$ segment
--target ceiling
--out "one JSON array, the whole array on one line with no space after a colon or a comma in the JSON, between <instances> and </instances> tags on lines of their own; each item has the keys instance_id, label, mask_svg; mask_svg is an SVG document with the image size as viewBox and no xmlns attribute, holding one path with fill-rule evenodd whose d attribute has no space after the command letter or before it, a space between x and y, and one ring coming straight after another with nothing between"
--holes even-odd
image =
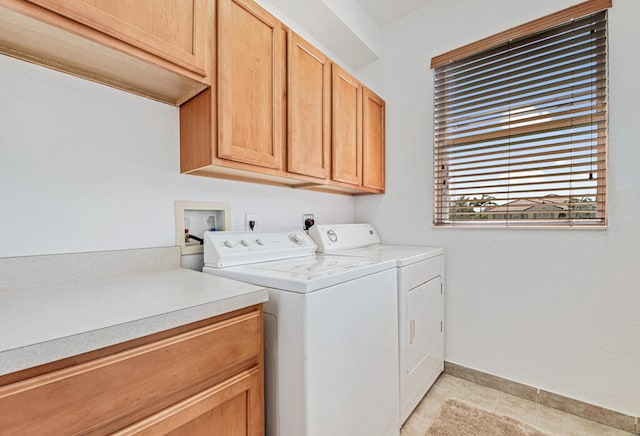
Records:
<instances>
[{"instance_id":1,"label":"ceiling","mask_svg":"<svg viewBox=\"0 0 640 436\"><path fill-rule=\"evenodd\" d=\"M381 27L385 26L405 15L425 5L434 1L435 0L356 0L370 17Z\"/></svg>"},{"instance_id":2,"label":"ceiling","mask_svg":"<svg viewBox=\"0 0 640 436\"><path fill-rule=\"evenodd\" d=\"M298 27L296 31L302 30L344 61L348 66L354 69L379 59L381 52L382 28L403 16L435 0L255 0L269 10L275 9L295 22Z\"/></svg>"}]
</instances>

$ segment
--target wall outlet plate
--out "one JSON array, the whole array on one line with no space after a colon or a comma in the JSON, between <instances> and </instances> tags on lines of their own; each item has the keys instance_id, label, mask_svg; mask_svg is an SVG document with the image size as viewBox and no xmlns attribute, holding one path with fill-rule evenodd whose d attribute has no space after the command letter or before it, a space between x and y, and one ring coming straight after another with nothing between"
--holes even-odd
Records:
<instances>
[{"instance_id":1,"label":"wall outlet plate","mask_svg":"<svg viewBox=\"0 0 640 436\"><path fill-rule=\"evenodd\" d=\"M255 231L257 227L257 214L255 213L245 213L245 231ZM253 228L251 228L251 222L253 222Z\"/></svg>"},{"instance_id":2,"label":"wall outlet plate","mask_svg":"<svg viewBox=\"0 0 640 436\"><path fill-rule=\"evenodd\" d=\"M315 221L314 214L303 214L302 224L303 228L305 231L312 227L315 223Z\"/></svg>"}]
</instances>

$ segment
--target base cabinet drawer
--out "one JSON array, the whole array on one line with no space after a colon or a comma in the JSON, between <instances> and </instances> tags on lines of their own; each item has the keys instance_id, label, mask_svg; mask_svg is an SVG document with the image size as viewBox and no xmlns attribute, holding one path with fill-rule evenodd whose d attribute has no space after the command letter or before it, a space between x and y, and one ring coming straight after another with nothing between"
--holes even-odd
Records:
<instances>
[{"instance_id":1,"label":"base cabinet drawer","mask_svg":"<svg viewBox=\"0 0 640 436\"><path fill-rule=\"evenodd\" d=\"M261 406L263 391L260 384L262 377L262 370L254 368L206 390L117 433L118 436L136 436L165 434L174 435L247 436L258 436L263 434L261 424L263 417Z\"/></svg>"},{"instance_id":2,"label":"base cabinet drawer","mask_svg":"<svg viewBox=\"0 0 640 436\"><path fill-rule=\"evenodd\" d=\"M212 410L224 411L225 395L235 392L248 398L248 391L253 397L262 389L262 335L263 323L261 305L220 322L213 318L211 324L154 342L4 386L0 388L0 433L21 435L90 433L105 434L118 430L192 399L199 400L184 409L189 411L198 410L205 404ZM252 414L262 415L262 403L253 405ZM218 402L220 406L211 406L213 399Z\"/></svg>"}]
</instances>

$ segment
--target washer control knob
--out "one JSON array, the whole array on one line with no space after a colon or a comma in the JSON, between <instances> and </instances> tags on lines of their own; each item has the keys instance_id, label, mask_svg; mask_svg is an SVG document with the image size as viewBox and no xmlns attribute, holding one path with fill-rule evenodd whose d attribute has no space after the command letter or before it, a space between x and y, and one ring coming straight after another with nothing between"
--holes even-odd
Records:
<instances>
[{"instance_id":1,"label":"washer control knob","mask_svg":"<svg viewBox=\"0 0 640 436\"><path fill-rule=\"evenodd\" d=\"M289 239L294 243L297 245L301 246L305 244L305 243L304 239L300 238L300 236L294 233L289 235Z\"/></svg>"},{"instance_id":2,"label":"washer control knob","mask_svg":"<svg viewBox=\"0 0 640 436\"><path fill-rule=\"evenodd\" d=\"M331 229L327 231L327 235L330 241L332 242L336 242L338 238L338 237L336 233L333 229Z\"/></svg>"},{"instance_id":3,"label":"washer control knob","mask_svg":"<svg viewBox=\"0 0 640 436\"><path fill-rule=\"evenodd\" d=\"M227 239L224 243L225 246L229 248L233 248L235 247L235 243L232 241L228 240Z\"/></svg>"},{"instance_id":4,"label":"washer control knob","mask_svg":"<svg viewBox=\"0 0 640 436\"><path fill-rule=\"evenodd\" d=\"M256 239L256 243L261 246L263 246L266 244L260 239Z\"/></svg>"},{"instance_id":5,"label":"washer control knob","mask_svg":"<svg viewBox=\"0 0 640 436\"><path fill-rule=\"evenodd\" d=\"M246 247L248 247L249 246L249 242L245 240L241 240L241 244Z\"/></svg>"}]
</instances>

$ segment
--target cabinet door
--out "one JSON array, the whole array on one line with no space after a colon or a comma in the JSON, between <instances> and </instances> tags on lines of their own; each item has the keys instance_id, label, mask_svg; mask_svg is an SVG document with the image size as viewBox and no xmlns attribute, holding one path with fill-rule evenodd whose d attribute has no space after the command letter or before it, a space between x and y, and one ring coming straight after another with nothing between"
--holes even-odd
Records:
<instances>
[{"instance_id":1,"label":"cabinet door","mask_svg":"<svg viewBox=\"0 0 640 436\"><path fill-rule=\"evenodd\" d=\"M209 18L207 0L28 0L31 2L118 39L196 73L205 76L206 49L207 45L207 22Z\"/></svg>"},{"instance_id":2,"label":"cabinet door","mask_svg":"<svg viewBox=\"0 0 640 436\"><path fill-rule=\"evenodd\" d=\"M357 185L361 185L362 179L362 130L361 126L362 116L362 86L358 81L337 65L333 63L332 68L332 179L341 182Z\"/></svg>"},{"instance_id":3,"label":"cabinet door","mask_svg":"<svg viewBox=\"0 0 640 436\"><path fill-rule=\"evenodd\" d=\"M264 167L281 169L283 165L283 101L284 35L280 22L250 0L218 0L218 103L218 157Z\"/></svg>"},{"instance_id":4,"label":"cabinet door","mask_svg":"<svg viewBox=\"0 0 640 436\"><path fill-rule=\"evenodd\" d=\"M385 101L364 86L363 93L363 185L365 187L384 191L385 186Z\"/></svg>"},{"instance_id":5,"label":"cabinet door","mask_svg":"<svg viewBox=\"0 0 640 436\"><path fill-rule=\"evenodd\" d=\"M106 433L137 421L134 415L141 413L145 416L155 413L212 385L211 380L223 376L242 364L261 367L263 321L261 310L255 310L171 337L12 384L0 387L0 435L4 431L10 434L78 434L100 427Z\"/></svg>"},{"instance_id":6,"label":"cabinet door","mask_svg":"<svg viewBox=\"0 0 640 436\"><path fill-rule=\"evenodd\" d=\"M325 55L293 32L289 32L288 43L288 91L287 95L288 121L287 171L295 173L325 179L329 177L330 143L330 97L331 93L330 84L330 61Z\"/></svg>"},{"instance_id":7,"label":"cabinet door","mask_svg":"<svg viewBox=\"0 0 640 436\"><path fill-rule=\"evenodd\" d=\"M224 382L191 397L116 433L117 436L132 435L153 435L192 436L196 435L219 436L262 436L264 433L261 379L263 372L259 367L242 373Z\"/></svg>"}]
</instances>

